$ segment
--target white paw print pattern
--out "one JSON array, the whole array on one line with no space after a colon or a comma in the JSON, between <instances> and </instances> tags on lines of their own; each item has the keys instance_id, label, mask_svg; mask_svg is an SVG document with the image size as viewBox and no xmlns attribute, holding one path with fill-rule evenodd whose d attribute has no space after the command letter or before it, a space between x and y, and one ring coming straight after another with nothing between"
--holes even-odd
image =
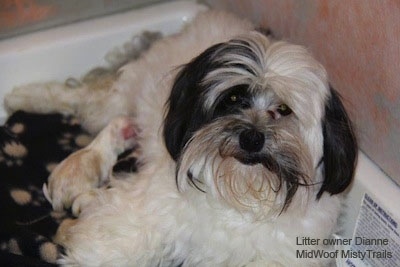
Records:
<instances>
[{"instance_id":1,"label":"white paw print pattern","mask_svg":"<svg viewBox=\"0 0 400 267\"><path fill-rule=\"evenodd\" d=\"M21 166L23 163L24 158L28 155L28 149L20 142L16 140L18 135L22 134L25 130L25 125L21 123L16 123L2 128L2 138L3 142L0 145L0 164L4 164L8 167Z\"/></svg>"},{"instance_id":2,"label":"white paw print pattern","mask_svg":"<svg viewBox=\"0 0 400 267\"><path fill-rule=\"evenodd\" d=\"M64 118L63 116L62 122L63 124L67 124L71 126L81 125L80 124L80 120L75 117L69 116L65 116Z\"/></svg>"},{"instance_id":3,"label":"white paw print pattern","mask_svg":"<svg viewBox=\"0 0 400 267\"><path fill-rule=\"evenodd\" d=\"M0 163L4 163L5 164L9 167L16 166L21 166L23 163L24 158L28 155L28 151L26 147L21 143L17 141L13 140L8 141L10 142L6 142L2 145L0 153Z\"/></svg>"},{"instance_id":4,"label":"white paw print pattern","mask_svg":"<svg viewBox=\"0 0 400 267\"><path fill-rule=\"evenodd\" d=\"M25 125L21 123L16 123L14 124L10 127L9 127L12 133L17 134L17 135L22 134L25 130Z\"/></svg>"},{"instance_id":5,"label":"white paw print pattern","mask_svg":"<svg viewBox=\"0 0 400 267\"><path fill-rule=\"evenodd\" d=\"M32 200L32 195L29 191L22 189L11 189L10 192L11 198L19 205L24 206L30 204Z\"/></svg>"},{"instance_id":6,"label":"white paw print pattern","mask_svg":"<svg viewBox=\"0 0 400 267\"><path fill-rule=\"evenodd\" d=\"M23 206L33 206L40 207L44 202L45 204L46 200L43 195L41 189L33 185L30 185L25 188L18 188L18 187L10 189L9 193L14 202L18 205Z\"/></svg>"},{"instance_id":7,"label":"white paw print pattern","mask_svg":"<svg viewBox=\"0 0 400 267\"><path fill-rule=\"evenodd\" d=\"M85 133L82 133L77 135L73 133L69 132L65 132L58 138L57 142L65 152L66 151L73 152L88 145L93 139L93 137ZM66 116L62 118L62 123L66 125L72 126L76 126L80 125L80 121L77 118L69 116Z\"/></svg>"},{"instance_id":8,"label":"white paw print pattern","mask_svg":"<svg viewBox=\"0 0 400 267\"><path fill-rule=\"evenodd\" d=\"M39 251L41 258L47 262L52 263L56 263L58 255L58 250L55 244L50 242L45 242L40 246Z\"/></svg>"},{"instance_id":9,"label":"white paw print pattern","mask_svg":"<svg viewBox=\"0 0 400 267\"><path fill-rule=\"evenodd\" d=\"M58 143L64 151L71 151L71 152L84 147L88 145L93 139L93 137L87 134L82 133L76 136L71 133L67 132L61 135L61 136L57 141Z\"/></svg>"}]
</instances>

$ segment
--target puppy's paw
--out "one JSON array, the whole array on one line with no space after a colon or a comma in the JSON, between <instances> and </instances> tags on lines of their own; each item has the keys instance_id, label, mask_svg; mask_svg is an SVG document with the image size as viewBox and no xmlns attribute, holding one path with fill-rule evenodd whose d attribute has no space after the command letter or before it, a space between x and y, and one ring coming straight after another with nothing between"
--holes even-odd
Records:
<instances>
[{"instance_id":1,"label":"puppy's paw","mask_svg":"<svg viewBox=\"0 0 400 267\"><path fill-rule=\"evenodd\" d=\"M91 203L95 200L97 195L98 195L98 191L96 190L102 190L100 189L95 189L88 191L77 196L73 202L72 207L72 214L76 217L78 217L83 210L87 207L88 207L90 203Z\"/></svg>"},{"instance_id":2,"label":"puppy's paw","mask_svg":"<svg viewBox=\"0 0 400 267\"><path fill-rule=\"evenodd\" d=\"M29 92L30 92L32 88L36 88L38 86L34 85L25 85L27 86L16 87L10 92L5 95L4 100L4 106L6 110L10 113L12 113L18 110L24 110L24 107L30 106Z\"/></svg>"},{"instance_id":3,"label":"puppy's paw","mask_svg":"<svg viewBox=\"0 0 400 267\"><path fill-rule=\"evenodd\" d=\"M59 211L70 208L73 204L76 198L81 194L103 185L109 180L110 174L119 154L126 150L134 147L137 143L138 129L133 119L129 117L120 117L112 120L87 147L72 154L58 165L51 174L48 180L48 186L42 189L46 197L52 204L54 210ZM82 197L75 207L74 213L79 214L84 205L89 202L87 194L86 197Z\"/></svg>"},{"instance_id":4,"label":"puppy's paw","mask_svg":"<svg viewBox=\"0 0 400 267\"><path fill-rule=\"evenodd\" d=\"M74 114L74 108L69 102L71 97L66 95L66 92L71 91L66 89L64 84L53 82L47 83L35 83L22 86L16 87L4 97L4 106L8 113L12 113L18 110L22 110L27 112L44 113L49 113L58 112L64 114Z\"/></svg>"},{"instance_id":5,"label":"puppy's paw","mask_svg":"<svg viewBox=\"0 0 400 267\"><path fill-rule=\"evenodd\" d=\"M50 175L48 179L48 185L43 187L43 192L45 196L52 205L54 210L59 211L70 208L77 196L99 186L101 182L104 182L104 177L107 177L102 169L102 157L95 151L88 149L83 149L72 154L59 164Z\"/></svg>"}]
</instances>

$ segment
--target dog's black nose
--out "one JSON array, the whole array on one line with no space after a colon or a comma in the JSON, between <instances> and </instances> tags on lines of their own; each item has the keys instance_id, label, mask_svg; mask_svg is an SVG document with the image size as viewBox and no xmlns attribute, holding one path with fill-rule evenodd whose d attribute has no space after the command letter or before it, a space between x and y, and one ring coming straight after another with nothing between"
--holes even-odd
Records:
<instances>
[{"instance_id":1,"label":"dog's black nose","mask_svg":"<svg viewBox=\"0 0 400 267\"><path fill-rule=\"evenodd\" d=\"M246 129L241 132L239 136L239 144L242 149L248 152L259 152L262 148L264 144L265 140L264 134L254 129Z\"/></svg>"}]
</instances>

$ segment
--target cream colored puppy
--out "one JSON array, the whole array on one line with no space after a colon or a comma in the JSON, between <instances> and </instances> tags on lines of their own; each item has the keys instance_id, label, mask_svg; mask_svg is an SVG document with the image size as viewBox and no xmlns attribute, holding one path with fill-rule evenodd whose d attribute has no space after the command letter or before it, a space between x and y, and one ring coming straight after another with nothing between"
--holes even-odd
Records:
<instances>
[{"instance_id":1,"label":"cream colored puppy","mask_svg":"<svg viewBox=\"0 0 400 267\"><path fill-rule=\"evenodd\" d=\"M52 205L54 210L61 211L65 208L70 208L81 193L86 193L92 189L104 185L109 181L112 169L117 159L118 155L128 149L133 148L136 144L137 129L132 119L128 117L121 117L116 118L98 134L96 138L85 148L75 152L61 162L54 170L48 178L48 185L44 184L43 189L45 196ZM79 213L79 205L75 205L73 209L73 213ZM79 201L86 201L88 196L82 196Z\"/></svg>"}]
</instances>

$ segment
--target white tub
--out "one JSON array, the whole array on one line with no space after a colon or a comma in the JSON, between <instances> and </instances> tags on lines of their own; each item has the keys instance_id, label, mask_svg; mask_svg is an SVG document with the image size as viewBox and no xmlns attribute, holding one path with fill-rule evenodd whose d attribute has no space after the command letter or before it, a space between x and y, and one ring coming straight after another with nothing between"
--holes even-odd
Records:
<instances>
[{"instance_id":1,"label":"white tub","mask_svg":"<svg viewBox=\"0 0 400 267\"><path fill-rule=\"evenodd\" d=\"M0 41L0 100L14 86L30 82L54 80L64 81L68 77L79 77L93 67L106 64L103 56L114 47L119 46L144 30L161 31L165 34L170 34L179 30L184 23L205 7L190 1L173 1L173 2L124 13L73 24ZM358 224L357 232L366 228L365 212L370 208L373 215L366 221L377 224L382 230L386 223L400 223L400 188L360 151L359 161L354 184L349 192L349 196L346 202L346 215L342 218L344 229L342 238L354 238L355 229ZM386 231L387 235L379 233L376 238L391 238L393 247L383 247L388 250L398 249L400 254L400 237L395 234L400 232L399 228L392 227L392 231ZM349 266L374 266L358 259L338 259L338 265ZM351 249L356 250L361 248L353 245L353 247L338 247L339 250ZM400 266L400 258L398 264L394 262L394 256L388 260L393 263L387 266ZM0 111L0 118L5 118L6 114L2 105ZM368 195L369 206L363 202L366 194ZM379 267L379 262L374 264ZM379 211L374 213L373 209Z\"/></svg>"},{"instance_id":2,"label":"white tub","mask_svg":"<svg viewBox=\"0 0 400 267\"><path fill-rule=\"evenodd\" d=\"M0 99L4 98L5 93L15 86L32 82L54 80L63 81L71 76L79 77L95 66L105 65L104 55L114 47L119 47L144 30L162 31L165 35L179 31L184 22L188 20L205 7L190 1L172 1L172 2L155 6L72 24L8 39L0 40ZM0 118L5 118L6 114L2 103L0 111Z\"/></svg>"}]
</instances>

